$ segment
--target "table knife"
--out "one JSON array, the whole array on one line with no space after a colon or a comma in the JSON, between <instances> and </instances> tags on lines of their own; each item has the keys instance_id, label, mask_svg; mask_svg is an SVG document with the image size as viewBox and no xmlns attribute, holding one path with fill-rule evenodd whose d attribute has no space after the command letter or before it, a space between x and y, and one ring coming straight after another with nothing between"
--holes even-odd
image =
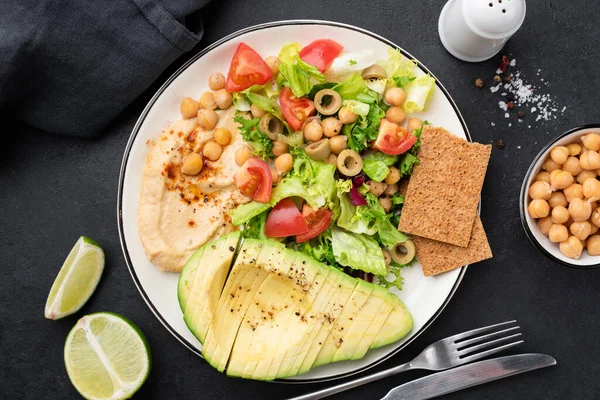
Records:
<instances>
[{"instance_id":1,"label":"table knife","mask_svg":"<svg viewBox=\"0 0 600 400\"><path fill-rule=\"evenodd\" d=\"M531 353L527 354L511 355L473 363L441 372L435 373L398 386L390 391L382 400L422 400L432 398L495 380L529 371L554 365L556 364L556 360L548 355Z\"/></svg>"}]
</instances>

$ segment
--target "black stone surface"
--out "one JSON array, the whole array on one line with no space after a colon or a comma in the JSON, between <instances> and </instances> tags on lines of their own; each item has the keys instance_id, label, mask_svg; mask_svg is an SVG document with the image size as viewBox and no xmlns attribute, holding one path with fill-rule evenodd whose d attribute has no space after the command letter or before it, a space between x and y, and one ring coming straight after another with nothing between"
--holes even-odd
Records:
<instances>
[{"instance_id":1,"label":"black stone surface","mask_svg":"<svg viewBox=\"0 0 600 400\"><path fill-rule=\"evenodd\" d=\"M476 141L489 144L501 139L507 144L502 150L494 147L482 196L482 217L495 257L470 268L449 306L425 333L402 352L373 370L380 370L408 360L433 341L467 329L510 319L518 319L526 340L519 351L548 353L558 360L557 366L450 394L447 399L590 399L599 397L600 313L600 270L583 271L566 268L548 260L527 240L519 221L518 196L523 176L534 156L552 137L574 126L600 121L598 95L600 77L598 44L600 12L593 1L529 0L525 24L502 51L517 59L516 69L532 84L543 85L539 92L549 93L564 112L549 122L534 121L528 111L523 123L504 118L504 112L498 108L499 93L492 94L489 89L499 58L472 65L452 58L442 47L437 36L437 18L445 1L432 0L405 2L376 0L335 2L314 0L299 2L218 0L212 3L204 14L207 33L199 49L238 29L269 21L300 18L326 19L357 25L389 38L423 61L442 82L457 102ZM225 378L181 345L153 316L135 287L124 262L118 238L116 219L117 180L124 147L137 117L157 87L177 68L175 64L148 92L122 114L101 139L87 140L56 136L3 122L0 174L0 399L74 399L79 397L67 378L63 362L63 343L68 332L81 314L106 310L122 313L134 320L147 335L153 352L153 368L149 379L134 399L266 399L285 398L328 386L264 383ZM107 252L107 267L97 292L79 314L57 322L43 319L45 298L59 268L71 246L82 233L98 240ZM378 399L394 386L424 374L411 372L360 388L335 397ZM488 85L483 89L475 89L473 82L481 76Z\"/></svg>"}]
</instances>

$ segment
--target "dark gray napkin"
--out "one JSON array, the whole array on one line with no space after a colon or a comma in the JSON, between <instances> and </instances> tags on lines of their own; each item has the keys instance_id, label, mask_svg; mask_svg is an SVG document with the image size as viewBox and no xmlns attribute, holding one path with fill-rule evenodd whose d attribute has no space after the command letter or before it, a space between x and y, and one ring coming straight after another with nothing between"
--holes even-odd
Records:
<instances>
[{"instance_id":1,"label":"dark gray napkin","mask_svg":"<svg viewBox=\"0 0 600 400\"><path fill-rule=\"evenodd\" d=\"M0 0L0 109L8 116L49 132L82 136L97 135L128 105L136 98L172 63L185 52L191 50L199 41L203 33L201 21L197 11L211 0L52 0Z\"/></svg>"}]
</instances>

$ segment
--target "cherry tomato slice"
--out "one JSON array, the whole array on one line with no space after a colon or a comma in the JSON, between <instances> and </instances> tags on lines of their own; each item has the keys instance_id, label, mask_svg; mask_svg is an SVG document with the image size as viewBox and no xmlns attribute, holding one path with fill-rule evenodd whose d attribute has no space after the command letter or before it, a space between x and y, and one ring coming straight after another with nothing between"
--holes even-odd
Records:
<instances>
[{"instance_id":1,"label":"cherry tomato slice","mask_svg":"<svg viewBox=\"0 0 600 400\"><path fill-rule=\"evenodd\" d=\"M290 198L287 198L280 201L273 209L267 218L265 226L265 235L269 237L286 237L306 233L308 229L307 225L299 210Z\"/></svg>"},{"instance_id":2,"label":"cherry tomato slice","mask_svg":"<svg viewBox=\"0 0 600 400\"><path fill-rule=\"evenodd\" d=\"M417 141L417 137L407 132L407 130L402 127L384 118L381 121L378 135L374 147L384 153L392 155L399 155L409 150Z\"/></svg>"},{"instance_id":3,"label":"cherry tomato slice","mask_svg":"<svg viewBox=\"0 0 600 400\"><path fill-rule=\"evenodd\" d=\"M344 48L338 43L329 39L318 39L301 49L299 55L302 60L311 65L317 67L320 72L324 72L332 62L341 52Z\"/></svg>"},{"instance_id":4,"label":"cherry tomato slice","mask_svg":"<svg viewBox=\"0 0 600 400\"><path fill-rule=\"evenodd\" d=\"M279 100L284 117L290 126L297 131L301 130L303 124L307 118L315 114L316 110L313 101L305 98L296 98L289 87L286 87L281 90Z\"/></svg>"},{"instance_id":5,"label":"cherry tomato slice","mask_svg":"<svg viewBox=\"0 0 600 400\"><path fill-rule=\"evenodd\" d=\"M238 92L246 89L254 85L262 85L272 78L272 72L261 56L250 47L244 43L240 43L232 59L227 77L226 88L227 92Z\"/></svg>"},{"instance_id":6,"label":"cherry tomato slice","mask_svg":"<svg viewBox=\"0 0 600 400\"><path fill-rule=\"evenodd\" d=\"M257 158L249 158L233 177L239 190L245 195L256 201L264 203L269 202L272 190L272 175L268 166L264 161Z\"/></svg>"},{"instance_id":7,"label":"cherry tomato slice","mask_svg":"<svg viewBox=\"0 0 600 400\"><path fill-rule=\"evenodd\" d=\"M296 242L301 243L313 238L325 231L330 225L332 217L332 211L325 209L314 210L309 206L305 204L303 208L302 214L308 227L308 232L296 235Z\"/></svg>"}]
</instances>

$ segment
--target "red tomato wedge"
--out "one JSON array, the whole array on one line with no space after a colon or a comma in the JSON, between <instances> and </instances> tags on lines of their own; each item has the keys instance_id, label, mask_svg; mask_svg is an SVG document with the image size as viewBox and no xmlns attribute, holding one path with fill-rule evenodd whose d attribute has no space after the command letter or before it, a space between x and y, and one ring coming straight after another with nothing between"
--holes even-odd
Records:
<instances>
[{"instance_id":1,"label":"red tomato wedge","mask_svg":"<svg viewBox=\"0 0 600 400\"><path fill-rule=\"evenodd\" d=\"M306 204L303 207L302 215L308 227L308 232L296 235L296 242L301 243L313 238L325 231L330 225L332 217L332 211L325 209L314 210Z\"/></svg>"},{"instance_id":2,"label":"red tomato wedge","mask_svg":"<svg viewBox=\"0 0 600 400\"><path fill-rule=\"evenodd\" d=\"M287 198L280 201L273 209L267 218L265 226L265 235L269 237L286 237L306 233L308 229L307 225L302 215L296 206L290 198Z\"/></svg>"},{"instance_id":3,"label":"red tomato wedge","mask_svg":"<svg viewBox=\"0 0 600 400\"><path fill-rule=\"evenodd\" d=\"M301 130L303 124L307 118L315 114L316 110L313 101L306 98L296 98L289 87L286 87L281 90L279 100L284 118L293 129L297 131Z\"/></svg>"},{"instance_id":4,"label":"red tomato wedge","mask_svg":"<svg viewBox=\"0 0 600 400\"><path fill-rule=\"evenodd\" d=\"M407 132L407 130L402 127L384 118L381 121L378 136L374 145L374 147L384 153L391 155L399 155L409 150L417 141L417 137Z\"/></svg>"},{"instance_id":5,"label":"red tomato wedge","mask_svg":"<svg viewBox=\"0 0 600 400\"><path fill-rule=\"evenodd\" d=\"M248 88L254 85L262 85L272 78L272 72L261 56L250 47L244 43L240 43L232 59L227 76L226 87L227 92L239 92Z\"/></svg>"},{"instance_id":6,"label":"red tomato wedge","mask_svg":"<svg viewBox=\"0 0 600 400\"><path fill-rule=\"evenodd\" d=\"M341 52L344 48L338 43L329 39L320 39L314 41L302 49L299 53L300 58L307 63L318 68L320 72L324 72L332 62Z\"/></svg>"},{"instance_id":7,"label":"red tomato wedge","mask_svg":"<svg viewBox=\"0 0 600 400\"><path fill-rule=\"evenodd\" d=\"M259 202L266 203L270 200L272 189L272 176L269 167L264 161L257 158L249 158L244 164L240 170L234 175L234 179L239 190L245 195Z\"/></svg>"}]
</instances>

